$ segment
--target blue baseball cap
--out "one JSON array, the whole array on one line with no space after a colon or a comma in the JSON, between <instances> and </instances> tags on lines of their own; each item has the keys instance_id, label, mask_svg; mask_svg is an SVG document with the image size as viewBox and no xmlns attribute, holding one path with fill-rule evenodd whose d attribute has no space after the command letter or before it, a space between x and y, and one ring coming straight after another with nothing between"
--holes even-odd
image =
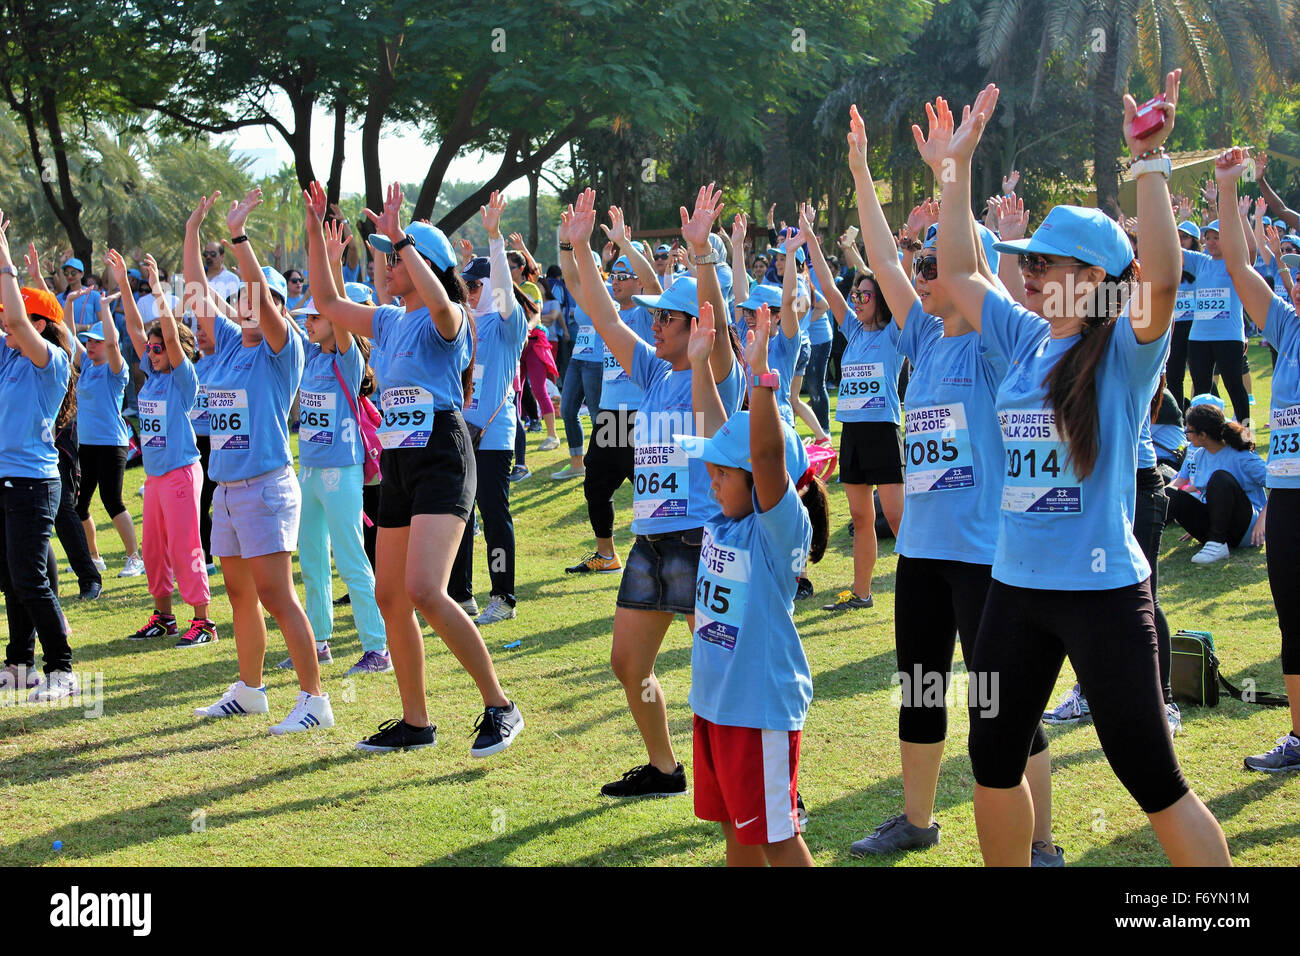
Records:
<instances>
[{"instance_id":1,"label":"blue baseball cap","mask_svg":"<svg viewBox=\"0 0 1300 956\"><path fill-rule=\"evenodd\" d=\"M1271 225L1273 221L1269 216L1265 215L1262 218L1262 224L1265 226Z\"/></svg>"},{"instance_id":2,"label":"blue baseball cap","mask_svg":"<svg viewBox=\"0 0 1300 956\"><path fill-rule=\"evenodd\" d=\"M287 282L283 275L277 270L269 266L263 266L262 272L271 291L279 295L282 301L287 302ZM241 291L248 283L240 283Z\"/></svg>"},{"instance_id":3,"label":"blue baseball cap","mask_svg":"<svg viewBox=\"0 0 1300 956\"><path fill-rule=\"evenodd\" d=\"M669 245L662 243L655 248L654 253L656 256L661 255L668 255L671 253L671 249Z\"/></svg>"},{"instance_id":4,"label":"blue baseball cap","mask_svg":"<svg viewBox=\"0 0 1300 956\"><path fill-rule=\"evenodd\" d=\"M675 279L667 291L659 295L635 295L631 298L636 304L652 310L679 311L695 317L699 317L699 308L696 278L684 275Z\"/></svg>"},{"instance_id":5,"label":"blue baseball cap","mask_svg":"<svg viewBox=\"0 0 1300 956\"><path fill-rule=\"evenodd\" d=\"M1202 232L1212 230L1217 232L1221 230L1219 230L1219 220L1217 219L1202 228Z\"/></svg>"},{"instance_id":6,"label":"blue baseball cap","mask_svg":"<svg viewBox=\"0 0 1300 956\"><path fill-rule=\"evenodd\" d=\"M1088 264L1102 267L1108 276L1119 276L1134 260L1133 248L1121 225L1098 209L1066 205L1054 206L1030 238L997 242L994 247L998 251L1014 254L1031 253L1072 257Z\"/></svg>"},{"instance_id":7,"label":"blue baseball cap","mask_svg":"<svg viewBox=\"0 0 1300 956\"><path fill-rule=\"evenodd\" d=\"M1193 237L1199 240L1201 233L1200 227L1194 221L1187 220L1178 224L1178 231Z\"/></svg>"},{"instance_id":8,"label":"blue baseball cap","mask_svg":"<svg viewBox=\"0 0 1300 956\"><path fill-rule=\"evenodd\" d=\"M1300 248L1300 235L1293 233L1289 233L1284 235L1280 238L1280 242L1288 242Z\"/></svg>"},{"instance_id":9,"label":"blue baseball cap","mask_svg":"<svg viewBox=\"0 0 1300 956\"><path fill-rule=\"evenodd\" d=\"M610 268L610 272L635 272L627 258L624 254L614 262Z\"/></svg>"},{"instance_id":10,"label":"blue baseball cap","mask_svg":"<svg viewBox=\"0 0 1300 956\"><path fill-rule=\"evenodd\" d=\"M697 457L706 462L752 472L752 462L750 452L750 412L742 411L731 416L711 438L703 438L691 435L673 434L673 440L682 447L688 457ZM790 425L781 421L785 442L786 471L796 485L807 471L810 463L806 450L798 435Z\"/></svg>"},{"instance_id":11,"label":"blue baseball cap","mask_svg":"<svg viewBox=\"0 0 1300 956\"><path fill-rule=\"evenodd\" d=\"M719 234L711 232L708 241L713 252L724 257L726 256L726 247L722 238Z\"/></svg>"},{"instance_id":12,"label":"blue baseball cap","mask_svg":"<svg viewBox=\"0 0 1300 956\"><path fill-rule=\"evenodd\" d=\"M320 315L319 309L314 305L314 298L309 298L302 306L290 312L294 316Z\"/></svg>"},{"instance_id":13,"label":"blue baseball cap","mask_svg":"<svg viewBox=\"0 0 1300 956\"><path fill-rule=\"evenodd\" d=\"M989 264L991 270L996 274L1000 260L1000 254L997 250L998 236L977 220L975 226L983 246L985 257ZM938 229L937 224L929 227L926 232L927 237L922 246L923 250L937 250L937 235Z\"/></svg>"},{"instance_id":14,"label":"blue baseball cap","mask_svg":"<svg viewBox=\"0 0 1300 956\"><path fill-rule=\"evenodd\" d=\"M766 304L774 310L778 310L781 306L783 293L782 287L769 283L757 283L751 287L749 296L743 303L738 303L738 307L753 310L757 310L760 305Z\"/></svg>"},{"instance_id":15,"label":"blue baseball cap","mask_svg":"<svg viewBox=\"0 0 1300 956\"><path fill-rule=\"evenodd\" d=\"M369 304L373 302L373 294L370 288L362 283L354 282L346 282L344 286L344 291L347 298L356 303L361 304Z\"/></svg>"},{"instance_id":16,"label":"blue baseball cap","mask_svg":"<svg viewBox=\"0 0 1300 956\"><path fill-rule=\"evenodd\" d=\"M84 265L80 259L74 257L68 259L61 268L71 268L84 273L85 271Z\"/></svg>"},{"instance_id":17,"label":"blue baseball cap","mask_svg":"<svg viewBox=\"0 0 1300 956\"><path fill-rule=\"evenodd\" d=\"M1281 261L1284 266L1291 269L1300 268L1300 254L1289 253L1281 255Z\"/></svg>"},{"instance_id":18,"label":"blue baseball cap","mask_svg":"<svg viewBox=\"0 0 1300 956\"><path fill-rule=\"evenodd\" d=\"M797 263L801 264L805 262L806 257L804 249L802 245L796 251L795 257ZM770 251L776 254L784 255L788 255L784 241L781 245Z\"/></svg>"},{"instance_id":19,"label":"blue baseball cap","mask_svg":"<svg viewBox=\"0 0 1300 956\"><path fill-rule=\"evenodd\" d=\"M648 252L649 248L643 241L635 240L630 245L644 256Z\"/></svg>"},{"instance_id":20,"label":"blue baseball cap","mask_svg":"<svg viewBox=\"0 0 1300 956\"><path fill-rule=\"evenodd\" d=\"M1225 403L1223 399L1212 394L1207 393L1203 393L1192 398L1189 404L1189 408L1199 405L1212 405L1216 407L1222 412L1225 408Z\"/></svg>"},{"instance_id":21,"label":"blue baseball cap","mask_svg":"<svg viewBox=\"0 0 1300 956\"><path fill-rule=\"evenodd\" d=\"M481 280L490 276L491 272L490 260L486 257L478 256L471 259L462 270L461 274L464 279L476 279Z\"/></svg>"},{"instance_id":22,"label":"blue baseball cap","mask_svg":"<svg viewBox=\"0 0 1300 956\"><path fill-rule=\"evenodd\" d=\"M102 322L97 322L89 329L78 334L78 339L84 342L88 340L104 341L103 326Z\"/></svg>"},{"instance_id":23,"label":"blue baseball cap","mask_svg":"<svg viewBox=\"0 0 1300 956\"><path fill-rule=\"evenodd\" d=\"M142 273L138 269L132 268L127 271L128 278L133 278L139 281L143 279Z\"/></svg>"},{"instance_id":24,"label":"blue baseball cap","mask_svg":"<svg viewBox=\"0 0 1300 956\"><path fill-rule=\"evenodd\" d=\"M456 262L451 244L442 230L428 223L420 222L412 222L406 227L405 234L414 240L414 245L418 253L432 262L440 269L450 269ZM368 241L371 247L377 251L386 254L392 252L393 244L389 237L376 233L371 236Z\"/></svg>"}]
</instances>

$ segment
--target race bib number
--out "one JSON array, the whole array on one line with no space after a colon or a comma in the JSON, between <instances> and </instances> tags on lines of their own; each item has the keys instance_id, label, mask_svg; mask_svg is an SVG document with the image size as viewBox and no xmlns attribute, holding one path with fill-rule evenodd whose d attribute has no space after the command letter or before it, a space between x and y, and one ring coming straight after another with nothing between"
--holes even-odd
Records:
<instances>
[{"instance_id":1,"label":"race bib number","mask_svg":"<svg viewBox=\"0 0 1300 956\"><path fill-rule=\"evenodd\" d=\"M193 425L197 427L205 427L209 424L208 398L205 384L199 384L194 406L188 412L188 416Z\"/></svg>"},{"instance_id":2,"label":"race bib number","mask_svg":"<svg viewBox=\"0 0 1300 956\"><path fill-rule=\"evenodd\" d=\"M647 444L635 448L634 493L633 513L635 519L643 519L685 516L688 512L689 492L688 459L685 450L675 444Z\"/></svg>"},{"instance_id":3,"label":"race bib number","mask_svg":"<svg viewBox=\"0 0 1300 956\"><path fill-rule=\"evenodd\" d=\"M1174 321L1187 321L1193 319L1196 311L1196 303L1195 294L1191 289L1177 294L1174 312Z\"/></svg>"},{"instance_id":4,"label":"race bib number","mask_svg":"<svg viewBox=\"0 0 1300 956\"><path fill-rule=\"evenodd\" d=\"M999 412L1005 456L1005 470L1001 508L1006 511L1022 513L1077 514L1082 512L1081 487L1072 470L1066 464L1068 448L1060 439L1056 426L1054 410L1039 409L1010 409Z\"/></svg>"},{"instance_id":5,"label":"race bib number","mask_svg":"<svg viewBox=\"0 0 1300 956\"><path fill-rule=\"evenodd\" d=\"M333 444L336 418L336 397L334 393L305 391L300 391L300 423L299 438L300 444L305 443L328 446Z\"/></svg>"},{"instance_id":6,"label":"race bib number","mask_svg":"<svg viewBox=\"0 0 1300 956\"><path fill-rule=\"evenodd\" d=\"M842 368L837 407L842 410L882 409L886 407L886 388L883 363L846 364Z\"/></svg>"},{"instance_id":7,"label":"race bib number","mask_svg":"<svg viewBox=\"0 0 1300 956\"><path fill-rule=\"evenodd\" d=\"M464 411L474 411L478 409L479 405L479 401L483 386L484 374L484 366L476 362L473 368L472 379L473 377L473 386L472 395L469 401L464 405Z\"/></svg>"},{"instance_id":8,"label":"race bib number","mask_svg":"<svg viewBox=\"0 0 1300 956\"><path fill-rule=\"evenodd\" d=\"M1270 440L1267 473L1270 477L1293 477L1300 476L1300 403L1286 407L1274 408L1270 415Z\"/></svg>"},{"instance_id":9,"label":"race bib number","mask_svg":"<svg viewBox=\"0 0 1300 956\"><path fill-rule=\"evenodd\" d=\"M751 567L750 550L720 544L715 541L706 526L704 531L696 589L696 603L695 608L696 634L701 640L733 651L741 632Z\"/></svg>"},{"instance_id":10,"label":"race bib number","mask_svg":"<svg viewBox=\"0 0 1300 956\"><path fill-rule=\"evenodd\" d=\"M216 450L247 450L250 446L250 426L247 393L246 389L219 390L209 389L207 393L211 441L211 449Z\"/></svg>"},{"instance_id":11,"label":"race bib number","mask_svg":"<svg viewBox=\"0 0 1300 956\"><path fill-rule=\"evenodd\" d=\"M167 446L166 431L166 400L150 400L139 398L138 403L142 448L162 450Z\"/></svg>"},{"instance_id":12,"label":"race bib number","mask_svg":"<svg viewBox=\"0 0 1300 956\"><path fill-rule=\"evenodd\" d=\"M972 449L963 402L907 410L905 418L906 434L906 495L975 487L976 481Z\"/></svg>"},{"instance_id":13,"label":"race bib number","mask_svg":"<svg viewBox=\"0 0 1300 956\"><path fill-rule=\"evenodd\" d=\"M576 335L572 357L588 360L592 359L596 356L598 341L594 326L580 326Z\"/></svg>"},{"instance_id":14,"label":"race bib number","mask_svg":"<svg viewBox=\"0 0 1300 956\"><path fill-rule=\"evenodd\" d=\"M1208 321L1229 317L1230 313L1229 309L1231 290L1226 287L1208 287L1197 290L1195 298L1195 322Z\"/></svg>"},{"instance_id":15,"label":"race bib number","mask_svg":"<svg viewBox=\"0 0 1300 956\"><path fill-rule=\"evenodd\" d=\"M606 350L603 357L603 384L608 385L616 383L630 382L630 377L611 351Z\"/></svg>"},{"instance_id":16,"label":"race bib number","mask_svg":"<svg viewBox=\"0 0 1300 956\"><path fill-rule=\"evenodd\" d=\"M434 413L433 395L427 390L416 385L385 389L381 401L383 419L379 432L382 448L426 447L431 436Z\"/></svg>"}]
</instances>

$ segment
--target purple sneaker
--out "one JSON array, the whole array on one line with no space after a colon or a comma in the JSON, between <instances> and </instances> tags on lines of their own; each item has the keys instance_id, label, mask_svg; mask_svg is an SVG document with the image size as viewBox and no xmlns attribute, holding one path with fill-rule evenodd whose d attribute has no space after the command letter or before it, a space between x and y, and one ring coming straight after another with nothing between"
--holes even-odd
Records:
<instances>
[{"instance_id":1,"label":"purple sneaker","mask_svg":"<svg viewBox=\"0 0 1300 956\"><path fill-rule=\"evenodd\" d=\"M325 642L323 647L317 646L317 656L319 665L332 664L333 660L330 648L328 642ZM291 657L280 662L277 666L277 668L291 670L295 668Z\"/></svg>"},{"instance_id":2,"label":"purple sneaker","mask_svg":"<svg viewBox=\"0 0 1300 956\"><path fill-rule=\"evenodd\" d=\"M368 651L346 672L345 676L367 673L385 673L394 670L388 651Z\"/></svg>"}]
</instances>

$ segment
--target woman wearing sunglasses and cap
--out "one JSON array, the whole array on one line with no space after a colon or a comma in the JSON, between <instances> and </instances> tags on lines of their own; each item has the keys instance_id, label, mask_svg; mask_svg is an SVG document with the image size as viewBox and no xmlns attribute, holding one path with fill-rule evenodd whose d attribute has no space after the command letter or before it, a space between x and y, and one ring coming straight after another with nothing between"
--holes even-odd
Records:
<instances>
[{"instance_id":1,"label":"woman wearing sunglasses and cap","mask_svg":"<svg viewBox=\"0 0 1300 956\"><path fill-rule=\"evenodd\" d=\"M958 129L944 100L927 105L929 136L912 127L923 158L944 183L938 237L945 283L962 313L1010 363L996 396L1005 461L999 531L990 587L969 669L973 686L989 688L996 677L998 708L971 706L970 754L976 783L974 806L982 854L987 865L1029 865L1035 821L1025 763L1043 711L1067 655L1089 699L1103 749L1116 775L1143 808L1170 860L1177 865L1229 865L1228 848L1216 819L1190 789L1178 766L1161 693L1148 564L1132 532L1138 436L1166 356L1181 266L1179 245L1167 184L1170 164L1161 147L1173 127L1179 70L1166 78L1165 125L1140 140L1133 136L1136 102L1125 95L1125 137L1135 158L1142 284L1134 287L1134 253L1120 226L1098 210L1057 205L1029 239L998 242L997 251L1022 255L1027 307L1019 305L978 269L977 240L970 217L971 157L999 95L992 84L964 112Z\"/></svg>"},{"instance_id":2,"label":"woman wearing sunglasses and cap","mask_svg":"<svg viewBox=\"0 0 1300 956\"><path fill-rule=\"evenodd\" d=\"M474 324L466 306L468 295L450 243L439 229L421 221L401 227L402 189L391 185L381 214L366 210L378 231L368 239L372 248L387 256L385 291L401 298L405 306L368 307L341 297L331 285L317 290L314 305L337 327L374 339L371 362L382 385L380 439L383 446L376 555L376 598L384 620L402 706L402 716L385 722L356 748L372 753L434 746L437 735L427 713L423 638L415 613L417 608L476 683L485 708L475 727L471 756L487 757L511 746L525 724L519 707L504 694L482 636L468 615L448 592L451 571L474 503L477 471L472 441L461 408L473 388ZM323 185L314 181L304 195L310 215L323 220L326 205ZM324 270L323 246L311 244L311 271Z\"/></svg>"}]
</instances>

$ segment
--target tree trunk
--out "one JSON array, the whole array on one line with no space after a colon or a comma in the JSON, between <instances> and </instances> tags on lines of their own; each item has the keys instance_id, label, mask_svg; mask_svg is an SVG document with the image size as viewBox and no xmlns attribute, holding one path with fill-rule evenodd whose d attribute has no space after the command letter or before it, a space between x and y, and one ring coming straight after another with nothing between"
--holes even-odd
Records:
<instances>
[{"instance_id":1,"label":"tree trunk","mask_svg":"<svg viewBox=\"0 0 1300 956\"><path fill-rule=\"evenodd\" d=\"M378 45L378 64L367 85L367 103L363 119L362 136L362 156L366 204L368 208L377 211L383 207L384 192L379 154L379 141L384 116L395 92L395 82L392 68L397 55L396 49L386 40L381 40ZM403 39L400 35L394 45L399 47Z\"/></svg>"},{"instance_id":2,"label":"tree trunk","mask_svg":"<svg viewBox=\"0 0 1300 956\"><path fill-rule=\"evenodd\" d=\"M341 193L341 177L344 159L345 149L346 119L347 107L346 102L341 96L334 105L335 114L333 152L328 182L326 186L327 200L330 204L338 203Z\"/></svg>"},{"instance_id":3,"label":"tree trunk","mask_svg":"<svg viewBox=\"0 0 1300 956\"><path fill-rule=\"evenodd\" d=\"M1107 36L1106 52L1102 54L1100 66L1091 84L1092 104L1092 143L1097 206L1109 215L1113 214L1112 204L1118 204L1119 178L1116 164L1118 143L1122 140L1123 112L1121 99L1115 92L1116 49L1119 44L1112 27Z\"/></svg>"},{"instance_id":4,"label":"tree trunk","mask_svg":"<svg viewBox=\"0 0 1300 956\"><path fill-rule=\"evenodd\" d=\"M93 258L93 244L80 223L81 203L75 195L57 108L54 90L42 89L35 93L38 104L32 104L29 98L23 113L33 158L41 172L42 191L49 205L63 227L76 257L89 264ZM56 199L48 175L48 162L42 158L40 140L37 132L34 111L38 107L40 111L42 123L49 138L60 196Z\"/></svg>"},{"instance_id":5,"label":"tree trunk","mask_svg":"<svg viewBox=\"0 0 1300 956\"><path fill-rule=\"evenodd\" d=\"M538 210L538 200L540 169L529 172L527 177L529 185L528 214L528 229L527 246L530 250L537 248L539 231Z\"/></svg>"},{"instance_id":6,"label":"tree trunk","mask_svg":"<svg viewBox=\"0 0 1300 956\"><path fill-rule=\"evenodd\" d=\"M787 117L784 113L772 112L765 119L766 132L764 139L766 150L764 154L764 185L766 192L765 204L770 207L773 202L777 204L776 222L784 219L788 222L797 217L796 197L793 190L791 157L787 131Z\"/></svg>"},{"instance_id":7,"label":"tree trunk","mask_svg":"<svg viewBox=\"0 0 1300 956\"><path fill-rule=\"evenodd\" d=\"M313 94L302 92L301 89L291 94L291 102L294 118L294 128L291 132L289 144L294 154L295 171L300 186L305 190L315 178L311 157L311 135L312 115L315 99Z\"/></svg>"}]
</instances>

